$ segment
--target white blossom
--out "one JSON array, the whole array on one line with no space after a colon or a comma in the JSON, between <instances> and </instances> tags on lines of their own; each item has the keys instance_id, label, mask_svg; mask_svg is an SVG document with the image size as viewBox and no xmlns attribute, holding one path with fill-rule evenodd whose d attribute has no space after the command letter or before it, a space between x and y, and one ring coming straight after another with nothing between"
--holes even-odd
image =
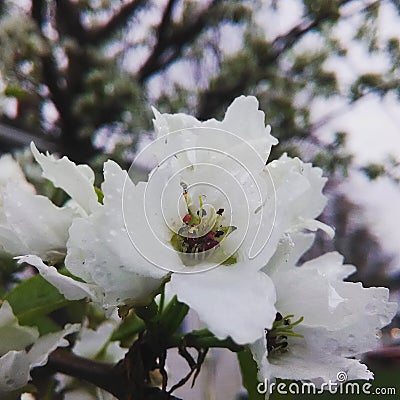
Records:
<instances>
[{"instance_id":1,"label":"white blossom","mask_svg":"<svg viewBox=\"0 0 400 400\"><path fill-rule=\"evenodd\" d=\"M297 234L293 236L294 244L289 237L280 243L280 247L269 264L264 269L273 281L277 292L276 308L282 318L289 315L288 321L292 323L300 318L304 318L299 324L293 327L292 332L299 336L289 336L284 337L274 334L274 327L261 339L252 345L253 355L259 366L260 380L276 378L311 381L317 383L336 381L339 373L345 373L348 380L361 379L370 379L374 376L358 359L360 355L377 347L378 343L377 331L388 324L396 313L397 304L388 301L389 292L387 288L377 287L364 288L361 283L346 282L342 281L356 271L353 265L343 265L343 257L336 252L327 253L300 266L295 266L298 259L312 243L313 235Z\"/></svg>"},{"instance_id":2,"label":"white blossom","mask_svg":"<svg viewBox=\"0 0 400 400\"><path fill-rule=\"evenodd\" d=\"M222 122L214 120L202 122L183 114L168 115L156 112L155 126L158 138L154 147L159 163L150 176L146 188L144 209L151 232L145 237L136 234L133 243L155 264L174 271L169 284L179 300L187 304L197 312L202 320L218 338L230 336L238 343L250 343L260 336L261 321L266 321L269 328L275 317L275 291L268 276L260 272L275 251L280 238L287 232L323 227L332 233L330 229L315 220L322 210L326 200L321 191L325 182L321 170L286 156L264 167L271 148L277 141L270 133L270 128L265 126L264 113L258 109L258 103L255 98L242 96L235 100L228 109ZM179 235L180 228L187 229L182 220L194 217L196 212L207 212L205 219L197 222L199 240L191 242ZM203 240L209 230L213 236L220 228L235 227L233 231L214 247ZM152 246L158 242L160 250L153 253ZM173 240L178 241L178 250L176 245L171 247ZM224 210L218 218L216 210ZM201 206L202 199L208 206ZM176 250L180 251L178 260ZM223 265L227 259L229 265Z\"/></svg>"}]
</instances>

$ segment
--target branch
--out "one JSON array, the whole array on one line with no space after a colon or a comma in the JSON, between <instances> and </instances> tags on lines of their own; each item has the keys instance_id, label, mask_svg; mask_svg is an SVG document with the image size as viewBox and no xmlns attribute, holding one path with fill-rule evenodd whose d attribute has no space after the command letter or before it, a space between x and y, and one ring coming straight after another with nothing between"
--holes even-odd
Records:
<instances>
[{"instance_id":1,"label":"branch","mask_svg":"<svg viewBox=\"0 0 400 400\"><path fill-rule=\"evenodd\" d=\"M123 379L122 376L117 373L112 365L84 358L76 355L64 349L56 349L49 357L48 362L45 368L53 372L59 372L76 378L85 380L105 390L118 398L121 398L123 388L126 384Z\"/></svg>"},{"instance_id":2,"label":"branch","mask_svg":"<svg viewBox=\"0 0 400 400\"><path fill-rule=\"evenodd\" d=\"M111 17L107 23L99 27L94 28L88 32L88 40L90 44L97 44L102 41L106 40L110 38L114 32L122 27L127 23L128 19L132 17L139 9L147 3L147 0L134 0L122 6L118 12Z\"/></svg>"},{"instance_id":3,"label":"branch","mask_svg":"<svg viewBox=\"0 0 400 400\"><path fill-rule=\"evenodd\" d=\"M84 380L112 394L120 400L179 400L157 388L148 387L144 390L143 395L139 396L131 392L131 384L126 380L125 375L121 369L117 366L88 359L78 356L64 349L57 349L50 355L46 366L35 369L33 374L44 372L47 374L52 374L58 372L74 377L80 380Z\"/></svg>"},{"instance_id":4,"label":"branch","mask_svg":"<svg viewBox=\"0 0 400 400\"><path fill-rule=\"evenodd\" d=\"M258 75L248 76L245 70L243 73L246 79L237 78L234 85L214 89L210 88L201 95L198 108L198 119L207 119L211 117L215 114L215 108L219 106L230 102L245 90L249 83L250 78L256 83L262 79L267 79L269 73L268 68L264 68ZM275 62L282 54L288 50L302 37L309 32L317 28L323 23L332 18L331 14L327 13L316 17L312 20L310 15L306 15L300 23L283 35L276 37L271 44L271 52L265 57L270 65ZM344 5L354 0L340 0L339 7Z\"/></svg>"},{"instance_id":5,"label":"branch","mask_svg":"<svg viewBox=\"0 0 400 400\"><path fill-rule=\"evenodd\" d=\"M273 52L272 58L276 59L284 52L290 48L305 34L319 27L323 23L331 19L332 15L328 13L324 14L323 13L314 19L310 20L310 16L308 14L303 20L303 21L291 29L289 32L274 39L272 44ZM337 6L340 7L354 0L341 0Z\"/></svg>"},{"instance_id":6,"label":"branch","mask_svg":"<svg viewBox=\"0 0 400 400\"><path fill-rule=\"evenodd\" d=\"M63 30L70 36L76 39L78 43L82 45L87 43L87 32L85 28L82 24L80 18L80 13L77 5L69 0L56 0L56 15L57 25Z\"/></svg>"},{"instance_id":7,"label":"branch","mask_svg":"<svg viewBox=\"0 0 400 400\"><path fill-rule=\"evenodd\" d=\"M31 6L31 13L32 17L39 27L40 30L44 21L45 14L45 10L46 2L43 0L33 0Z\"/></svg>"},{"instance_id":8,"label":"branch","mask_svg":"<svg viewBox=\"0 0 400 400\"><path fill-rule=\"evenodd\" d=\"M197 36L207 27L207 24L210 19L222 0L213 0L207 8L197 16L191 24L175 27L168 36L166 35L167 27L170 20L170 14L175 1L170 0L165 10L160 24L157 29L157 42L148 58L138 72L138 78L139 82L143 83L154 74L160 70L165 68L180 56L184 47L188 44L194 41Z\"/></svg>"},{"instance_id":9,"label":"branch","mask_svg":"<svg viewBox=\"0 0 400 400\"><path fill-rule=\"evenodd\" d=\"M50 96L61 116L63 114L63 110L67 107L65 91L59 86L60 79L59 72L57 69L56 63L49 49L48 53L41 57L42 67L42 73L44 82L47 86L50 92ZM31 15L41 33L45 17L46 9L45 11L46 3L44 0L32 0ZM42 41L44 39L50 50L51 46L46 37L42 34Z\"/></svg>"}]
</instances>

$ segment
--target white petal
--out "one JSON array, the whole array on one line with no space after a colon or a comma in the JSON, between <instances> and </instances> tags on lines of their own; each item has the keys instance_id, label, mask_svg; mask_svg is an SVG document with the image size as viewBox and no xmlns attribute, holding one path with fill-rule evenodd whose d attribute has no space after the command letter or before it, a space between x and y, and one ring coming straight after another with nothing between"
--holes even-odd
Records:
<instances>
[{"instance_id":1,"label":"white petal","mask_svg":"<svg viewBox=\"0 0 400 400\"><path fill-rule=\"evenodd\" d=\"M30 249L23 243L10 226L7 226L6 220L0 227L0 253L6 253L10 255L23 254L29 253Z\"/></svg>"},{"instance_id":2,"label":"white petal","mask_svg":"<svg viewBox=\"0 0 400 400\"><path fill-rule=\"evenodd\" d=\"M282 379L299 380L309 380L318 383L331 381L336 382L339 372L345 372L349 380L363 379L368 380L373 378L373 374L366 367L357 360L335 356L320 349L319 351L310 351L305 344L291 346L287 353L281 354L275 358L272 355L268 360L270 364L271 371L271 375Z\"/></svg>"},{"instance_id":3,"label":"white petal","mask_svg":"<svg viewBox=\"0 0 400 400\"><path fill-rule=\"evenodd\" d=\"M313 342L320 338L329 337L325 329L304 328L296 331L304 335L304 339L300 338L293 339L289 344L287 351L283 353L273 353L268 356L265 339L261 339L254 343L250 347L254 358L258 365L260 381L269 380L276 378L295 380L310 381L316 384L318 389L322 383L330 381L335 382L339 373L345 373L347 377L346 380L351 380L362 379L367 380L373 378L373 374L369 371L365 365L354 359L348 359L336 355L329 347L320 347L320 343ZM331 343L327 341L327 346Z\"/></svg>"},{"instance_id":4,"label":"white petal","mask_svg":"<svg viewBox=\"0 0 400 400\"><path fill-rule=\"evenodd\" d=\"M27 182L24 173L21 168L19 164L14 160L10 154L5 154L0 157L0 187L5 185L10 182L23 186L25 190L32 192L35 191L33 186Z\"/></svg>"},{"instance_id":5,"label":"white petal","mask_svg":"<svg viewBox=\"0 0 400 400\"><path fill-rule=\"evenodd\" d=\"M322 176L322 170L305 163L296 158L292 159L284 155L279 159L268 164L263 173L267 186L267 196L263 203L253 212L256 218L249 228L249 237L253 241L245 243L245 248L250 248L250 257L255 265L259 259L268 261L275 252L280 239L288 232L292 233L307 228L317 228L312 220L320 214L326 202L326 198L322 193L322 189L326 181Z\"/></svg>"},{"instance_id":6,"label":"white petal","mask_svg":"<svg viewBox=\"0 0 400 400\"><path fill-rule=\"evenodd\" d=\"M227 110L223 121L219 122L214 120L207 121L203 124L206 126L211 126L231 132L239 136L249 143L255 146L262 159L266 162L272 146L277 144L279 141L270 134L271 129L270 126L265 127L265 115L263 111L259 110L259 104L257 98L253 96L240 96L234 100Z\"/></svg>"},{"instance_id":7,"label":"white petal","mask_svg":"<svg viewBox=\"0 0 400 400\"><path fill-rule=\"evenodd\" d=\"M10 183L5 189L3 195L3 206L6 219L5 226L12 231L18 239L16 242L2 243L6 250L12 255L20 255L27 251L40 256L45 259L49 259L53 252L65 252L65 249L68 236L68 230L70 226L74 215L73 210L66 208L60 208L56 206L46 197L38 195L28 192L21 187ZM24 245L18 250L18 241Z\"/></svg>"},{"instance_id":8,"label":"white petal","mask_svg":"<svg viewBox=\"0 0 400 400\"><path fill-rule=\"evenodd\" d=\"M108 161L104 166L105 181L102 186L104 194L104 205L87 218L76 219L69 232L68 250L65 265L75 275L90 283L99 286L105 292L104 306L110 306L129 303L146 303L160 285L167 272L149 262L135 247L126 230L122 205L124 184L129 197L132 192L133 198L128 197L131 210L127 210L128 218L132 216L132 222L130 226L138 231L141 236L145 228L140 205L143 201L142 192L135 192L136 188L127 175L116 163Z\"/></svg>"},{"instance_id":9,"label":"white petal","mask_svg":"<svg viewBox=\"0 0 400 400\"><path fill-rule=\"evenodd\" d=\"M69 345L69 342L64 337L79 331L80 324L67 324L62 331L50 333L39 338L34 344L28 353L28 357L31 367L32 368L42 366L46 364L48 359L49 354L53 352L56 348L61 347L65 347Z\"/></svg>"},{"instance_id":10,"label":"white petal","mask_svg":"<svg viewBox=\"0 0 400 400\"><path fill-rule=\"evenodd\" d=\"M258 100L254 97L247 97L241 96L233 101L227 111L223 121L210 120L203 122L199 122L195 118L182 114L161 114L154 110L156 116L154 123L159 140L153 145L159 161L172 156L178 160L181 167L196 165L203 163L222 166L235 175L237 167L249 166L251 170L261 170L265 164L272 145L277 143L276 139L270 135L270 127L265 125L265 117L263 112L258 109Z\"/></svg>"},{"instance_id":11,"label":"white petal","mask_svg":"<svg viewBox=\"0 0 400 400\"><path fill-rule=\"evenodd\" d=\"M14 315L11 307L7 301L4 301L0 308L0 356L5 355L8 351L13 350L17 351L25 349L29 345L30 345L38 338L39 334L37 328L33 327L20 326L17 319Z\"/></svg>"},{"instance_id":12,"label":"white petal","mask_svg":"<svg viewBox=\"0 0 400 400\"><path fill-rule=\"evenodd\" d=\"M87 297L91 298L95 300L101 296L98 289L94 285L90 285L85 283L79 282L67 276L60 274L55 267L45 265L39 257L32 255L26 255L28 256L16 257L19 263L23 263L25 262L37 268L42 277L54 286L69 300L78 300Z\"/></svg>"},{"instance_id":13,"label":"white petal","mask_svg":"<svg viewBox=\"0 0 400 400\"><path fill-rule=\"evenodd\" d=\"M3 355L0 359L0 393L2 393L15 390L22 387L27 384L27 383L30 378L29 371L30 367L29 364L29 360L25 351L11 351Z\"/></svg>"},{"instance_id":14,"label":"white petal","mask_svg":"<svg viewBox=\"0 0 400 400\"><path fill-rule=\"evenodd\" d=\"M31 150L36 160L40 165L43 171L43 177L50 180L55 186L62 189L85 210L88 214L93 211L98 207L98 199L93 187L94 183L94 173L88 165L77 165L64 156L63 158L57 159L53 156L48 154L46 155L40 153L32 141L31 146Z\"/></svg>"},{"instance_id":15,"label":"white petal","mask_svg":"<svg viewBox=\"0 0 400 400\"><path fill-rule=\"evenodd\" d=\"M198 313L199 317L216 336L222 339L229 336L238 344L252 343L264 334L264 328L270 327L275 318L276 310L274 306L275 298L275 291L271 281L264 273L255 271L247 271L228 266L226 267L219 267L203 273L191 274L173 274L170 283L172 292L177 294L179 300L187 304Z\"/></svg>"},{"instance_id":16,"label":"white petal","mask_svg":"<svg viewBox=\"0 0 400 400\"><path fill-rule=\"evenodd\" d=\"M262 270L270 276L273 276L277 269L284 268L285 265L292 267L296 265L301 256L310 248L314 240L315 235L311 233L296 232L291 234L285 234L280 240L277 246L277 248L274 254L267 264Z\"/></svg>"},{"instance_id":17,"label":"white petal","mask_svg":"<svg viewBox=\"0 0 400 400\"><path fill-rule=\"evenodd\" d=\"M73 348L73 352L78 355L84 357L99 360L99 353L102 352L101 361L115 363L122 359L128 350L127 348L121 348L117 342L109 342L116 325L109 322L104 322L95 330L82 328L80 335ZM105 346L106 349L103 355L103 353Z\"/></svg>"}]
</instances>

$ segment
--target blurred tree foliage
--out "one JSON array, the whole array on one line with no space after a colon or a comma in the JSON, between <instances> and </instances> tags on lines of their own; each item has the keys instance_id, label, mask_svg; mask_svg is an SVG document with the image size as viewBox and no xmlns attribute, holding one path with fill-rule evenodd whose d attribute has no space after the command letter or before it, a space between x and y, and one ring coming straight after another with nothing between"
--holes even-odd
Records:
<instances>
[{"instance_id":1,"label":"blurred tree foliage","mask_svg":"<svg viewBox=\"0 0 400 400\"><path fill-rule=\"evenodd\" d=\"M29 132L78 162L94 162L106 151L123 164L132 154L140 136L151 131L151 103L164 112L188 112L202 119L220 117L227 105L237 96L243 94L256 94L281 145L272 153L274 159L284 151L311 161L322 167L333 180L328 189L332 194L331 204L323 218L337 228L337 236L333 245L345 254L346 260L359 266L359 277L369 284L379 283L398 288L400 280L390 279L384 274L389 260L380 256L378 243L369 233L367 227L353 221L354 207L341 195L334 195L336 184L343 179L352 163L352 156L345 150L346 132L333 132L329 141L319 139L318 130L333 118L366 96L400 96L399 84L400 40L396 37L379 41L378 22L382 7L388 7L394 15L400 12L400 3L395 0L366 1L352 0L274 0L267 1L213 0L204 1L184 0L151 1L139 0L36 0L23 2L2 0L0 4L0 64L3 105L12 101L15 106L14 115L3 113L2 122ZM362 47L367 56L381 55L389 65L383 73L369 72L356 75L350 84L340 84L336 71L328 66L329 59L335 58L345 63L349 49L355 43ZM286 30L274 32L277 14L284 6L290 20L298 13L298 18ZM326 117L316 121L311 116L311 105L325 101ZM385 166L373 164L362 167L372 180L386 172ZM349 41L338 36L341 25L350 19L354 28ZM314 255L330 246L321 235L313 251ZM10 138L0 137L0 144L9 146ZM390 165L399 165L395 158Z\"/></svg>"}]
</instances>

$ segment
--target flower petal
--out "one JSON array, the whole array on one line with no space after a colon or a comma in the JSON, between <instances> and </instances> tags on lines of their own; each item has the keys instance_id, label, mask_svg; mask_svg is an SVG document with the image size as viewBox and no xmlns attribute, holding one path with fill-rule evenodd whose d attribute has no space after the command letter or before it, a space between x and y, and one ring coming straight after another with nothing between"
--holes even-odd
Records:
<instances>
[{"instance_id":1,"label":"flower petal","mask_svg":"<svg viewBox=\"0 0 400 400\"><path fill-rule=\"evenodd\" d=\"M57 159L52 155L45 155L40 153L32 141L31 146L31 150L36 160L40 165L43 171L43 177L50 180L55 186L62 189L88 214L93 211L99 206L97 196L94 190L94 173L88 165L77 165L64 156L63 158Z\"/></svg>"},{"instance_id":2,"label":"flower petal","mask_svg":"<svg viewBox=\"0 0 400 400\"><path fill-rule=\"evenodd\" d=\"M21 168L19 164L13 158L10 154L5 154L0 157L0 187L5 185L10 182L23 186L25 190L32 192L35 191L33 186L27 182L24 173Z\"/></svg>"},{"instance_id":3,"label":"flower petal","mask_svg":"<svg viewBox=\"0 0 400 400\"><path fill-rule=\"evenodd\" d=\"M96 286L76 281L70 277L60 274L55 267L45 265L41 259L34 255L28 255L15 258L21 263L25 262L37 268L42 277L54 286L69 300L78 300L87 297L95 299L101 298L101 294Z\"/></svg>"},{"instance_id":4,"label":"flower petal","mask_svg":"<svg viewBox=\"0 0 400 400\"><path fill-rule=\"evenodd\" d=\"M219 128L237 135L250 144L252 144L263 160L266 161L269 155L272 146L277 144L278 140L270 134L271 130L271 126L265 126L265 115L263 111L259 110L259 103L256 97L252 96L240 96L234 100L227 110L223 121L210 120L205 122L203 126Z\"/></svg>"},{"instance_id":5,"label":"flower petal","mask_svg":"<svg viewBox=\"0 0 400 400\"><path fill-rule=\"evenodd\" d=\"M252 241L245 243L245 248L249 249L249 257L257 267L260 260L267 261L271 258L275 251L281 238L288 232L293 233L309 228L316 229L313 219L320 214L326 202L326 198L322 193L322 189L326 181L322 176L322 170L305 163L296 158L292 159L284 155L280 159L272 162L264 169L265 180L267 184L266 199L254 211L254 222L250 224L248 237Z\"/></svg>"},{"instance_id":6,"label":"flower petal","mask_svg":"<svg viewBox=\"0 0 400 400\"><path fill-rule=\"evenodd\" d=\"M25 190L20 186L9 183L5 188L3 194L3 207L6 220L3 224L4 229L9 228L18 239L11 242L10 241L2 243L6 251L13 255L20 255L26 252L38 255L44 259L50 259L55 252L65 252L65 249L68 236L68 230L72 222L74 214L73 210L66 208L60 208L54 205L47 197L36 195ZM19 250L18 247L20 243L24 244Z\"/></svg>"},{"instance_id":7,"label":"flower petal","mask_svg":"<svg viewBox=\"0 0 400 400\"><path fill-rule=\"evenodd\" d=\"M67 324L63 330L45 335L39 338L34 344L28 353L28 357L31 367L32 368L42 366L46 364L48 359L49 354L53 352L56 348L61 347L65 347L69 345L69 342L64 337L79 331L80 324Z\"/></svg>"},{"instance_id":8,"label":"flower petal","mask_svg":"<svg viewBox=\"0 0 400 400\"><path fill-rule=\"evenodd\" d=\"M285 353L280 354L278 358L271 356L263 365L261 373L267 378L271 376L283 379L312 381L317 384L330 381L334 382L337 381L338 374L342 372L346 374L348 380L354 380L361 379L366 380L373 379L373 374L368 370L366 366L356 359L349 359L333 355L321 349L317 351L310 350L307 345L311 341L306 344L291 345L290 349ZM324 332L319 332L317 336L324 335Z\"/></svg>"},{"instance_id":9,"label":"flower petal","mask_svg":"<svg viewBox=\"0 0 400 400\"><path fill-rule=\"evenodd\" d=\"M73 348L73 352L77 355L88 358L100 360L106 362L115 363L123 358L128 350L127 348L122 348L119 346L119 342L110 342L110 339L115 328L115 325L110 322L104 322L95 330L90 329L83 327L81 331L78 339L77 339ZM101 354L101 358L99 358L100 352Z\"/></svg>"},{"instance_id":10,"label":"flower petal","mask_svg":"<svg viewBox=\"0 0 400 400\"><path fill-rule=\"evenodd\" d=\"M97 285L105 293L104 305L112 306L128 303L146 303L160 285L167 272L147 261L145 257L137 251L128 234L125 225L123 209L123 195L125 189L128 196L125 200L129 203L129 210L127 210L127 218L132 217L132 222L129 226L136 230L143 239L143 233L146 227L141 206L143 202L143 191L138 191L127 175L116 163L109 161L104 166L105 181L102 186L104 197L104 204L88 217L76 219L71 227L66 260L65 265L71 273L91 284ZM151 246L152 241L147 244Z\"/></svg>"},{"instance_id":11,"label":"flower petal","mask_svg":"<svg viewBox=\"0 0 400 400\"><path fill-rule=\"evenodd\" d=\"M29 371L30 369L29 360L25 351L10 351L4 355L0 359L0 393L2 393L15 390L22 387L27 383L30 378Z\"/></svg>"},{"instance_id":12,"label":"flower petal","mask_svg":"<svg viewBox=\"0 0 400 400\"><path fill-rule=\"evenodd\" d=\"M0 356L2 356L11 350L19 351L24 349L35 341L39 335L37 328L33 327L20 326L17 319L14 315L10 305L6 300L1 304L0 311Z\"/></svg>"},{"instance_id":13,"label":"flower petal","mask_svg":"<svg viewBox=\"0 0 400 400\"><path fill-rule=\"evenodd\" d=\"M264 334L264 328L271 326L275 318L276 310L274 306L275 298L275 292L272 282L264 273L255 271L247 271L228 266L220 267L202 273L190 274L173 274L170 283L172 292L177 294L179 300L187 304L197 312L200 318L206 325L218 338L223 339L229 336L238 344L244 344L253 342Z\"/></svg>"}]
</instances>

